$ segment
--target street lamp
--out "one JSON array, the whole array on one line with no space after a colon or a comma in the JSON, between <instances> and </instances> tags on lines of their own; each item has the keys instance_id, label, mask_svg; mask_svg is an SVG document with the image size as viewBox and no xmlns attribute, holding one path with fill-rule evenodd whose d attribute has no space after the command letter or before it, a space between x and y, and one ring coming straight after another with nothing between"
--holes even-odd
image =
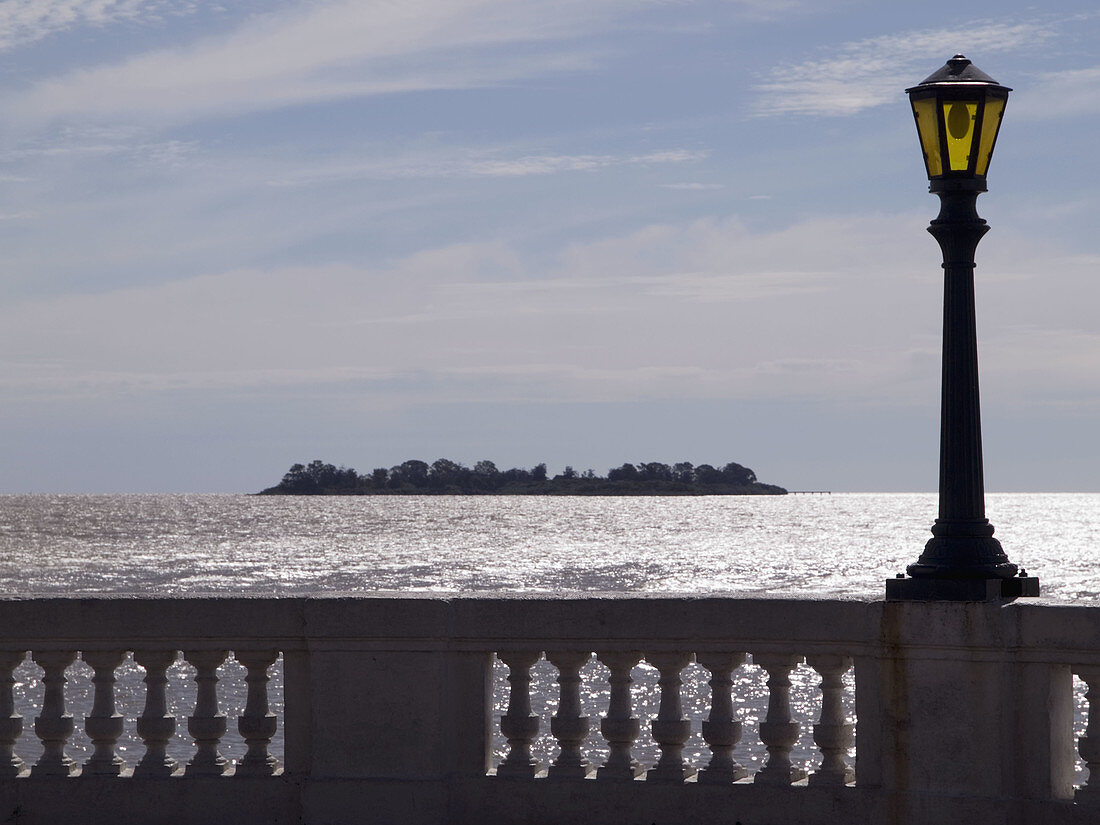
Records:
<instances>
[{"instance_id":1,"label":"street lamp","mask_svg":"<svg viewBox=\"0 0 1100 825\"><path fill-rule=\"evenodd\" d=\"M1000 85L960 54L919 84L908 89L932 193L940 197L941 211L928 228L941 247L945 272L939 483L939 513L930 538L918 560L907 567L907 575L887 580L887 600L941 600L998 601L1039 594L1038 581L1010 563L985 516L973 272L976 246L989 228L976 212L977 195L986 191L986 175L1010 89Z\"/></svg>"}]
</instances>

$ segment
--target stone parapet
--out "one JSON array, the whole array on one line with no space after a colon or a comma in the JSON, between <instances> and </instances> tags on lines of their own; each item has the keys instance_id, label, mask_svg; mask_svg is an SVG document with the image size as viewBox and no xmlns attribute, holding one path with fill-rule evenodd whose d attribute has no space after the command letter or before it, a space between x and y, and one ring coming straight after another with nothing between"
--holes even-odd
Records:
<instances>
[{"instance_id":1,"label":"stone parapet","mask_svg":"<svg viewBox=\"0 0 1100 825\"><path fill-rule=\"evenodd\" d=\"M756 599L708 596L585 594L574 597L401 595L300 598L0 599L0 822L191 823L462 823L685 822L827 824L1100 823L1100 790L1090 781L1076 788L1072 674L1088 682L1090 702L1100 693L1100 608L1059 605ZM128 719L117 710L114 673L128 651L144 671L144 710ZM177 720L165 701L165 670L182 654L194 671L193 713ZM747 660L767 674L767 712L758 720L740 718L737 675ZM34 720L20 717L13 673L29 656L42 669ZM232 713L220 701L219 666L229 656L246 668L247 702ZM689 664L709 673L708 707L695 719L685 710L681 673ZM790 673L799 666L812 668L817 692L810 719L792 713ZM86 687L95 700L83 714L66 704L78 656L95 670ZM640 661L658 672L659 708L643 709L631 677ZM557 683L544 718L532 706L532 672L552 666ZM1100 709L1080 742L1081 757L1100 768ZM507 710L492 714L494 655L508 673ZM164 744L185 729L196 742L189 760L170 759ZM235 765L219 751L226 730L238 730L248 750ZM818 750L807 771L791 760L791 748L812 736ZM74 729L86 730L95 752L82 762L69 755ZM285 708L272 711L267 690L273 666L279 668ZM139 734L145 752L121 754L116 746L125 728ZM635 750L643 737L658 744L661 759L642 765ZM692 762L683 746L700 731L710 754ZM582 688L598 698L599 718L583 711ZM557 748L544 765L533 746L541 737ZM595 660L606 666L597 686L581 670ZM607 743L599 759L584 747L586 733ZM508 740L502 758L491 755L494 728ZM769 753L755 766L745 756L748 744ZM284 737L281 762L270 750L277 731ZM38 756L26 758L36 737Z\"/></svg>"}]
</instances>

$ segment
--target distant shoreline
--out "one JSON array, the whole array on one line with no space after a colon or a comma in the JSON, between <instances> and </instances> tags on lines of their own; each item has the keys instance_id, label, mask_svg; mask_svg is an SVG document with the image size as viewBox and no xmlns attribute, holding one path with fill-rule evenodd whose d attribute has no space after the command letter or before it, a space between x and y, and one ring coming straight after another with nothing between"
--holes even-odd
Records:
<instances>
[{"instance_id":1,"label":"distant shoreline","mask_svg":"<svg viewBox=\"0 0 1100 825\"><path fill-rule=\"evenodd\" d=\"M661 489L633 489L606 488L587 490L582 489L572 490L542 489L486 491L434 490L364 491L322 491L309 493L289 492L273 487L252 494L262 496L370 496L588 496L592 497L605 496L632 497L658 496L687 497L720 496L789 495L789 491L776 485L758 484L754 488L677 490Z\"/></svg>"},{"instance_id":2,"label":"distant shoreline","mask_svg":"<svg viewBox=\"0 0 1100 825\"><path fill-rule=\"evenodd\" d=\"M525 496L681 496L731 495L785 495L789 492L781 486L759 482L752 470L732 461L719 468L706 464L696 466L684 461L671 465L656 462L622 465L608 471L607 476L597 476L591 469L579 474L570 467L550 478L543 463L529 470L517 468L501 471L490 461L479 461L472 469L444 458L431 464L413 459L391 468L378 468L362 476L352 468L339 467L316 460L307 465L294 464L278 484L260 491L258 495L338 495L349 496L470 495Z\"/></svg>"}]
</instances>

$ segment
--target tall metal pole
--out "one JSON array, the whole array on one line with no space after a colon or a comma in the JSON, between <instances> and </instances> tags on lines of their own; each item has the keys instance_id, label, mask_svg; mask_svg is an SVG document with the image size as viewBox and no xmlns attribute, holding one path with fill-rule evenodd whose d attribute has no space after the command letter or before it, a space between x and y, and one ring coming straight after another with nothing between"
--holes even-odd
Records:
<instances>
[{"instance_id":1,"label":"tall metal pole","mask_svg":"<svg viewBox=\"0 0 1100 825\"><path fill-rule=\"evenodd\" d=\"M943 255L944 295L938 518L932 528L933 536L916 562L905 569L909 576L887 580L886 595L891 600L945 600L1000 601L1038 594L1038 579L1017 575L1019 567L1008 560L985 514L974 282L975 250L989 226L976 212L977 195L986 190L983 181L971 180L933 180L930 190L939 196L942 208L927 230L937 239Z\"/></svg>"},{"instance_id":2,"label":"tall metal pole","mask_svg":"<svg viewBox=\"0 0 1100 825\"><path fill-rule=\"evenodd\" d=\"M932 189L941 199L941 212L927 229L938 241L943 255L944 283L941 418L939 479L939 513L929 541L917 562L908 566L908 575L918 578L1012 578L1019 568L1008 561L985 514L974 286L975 249L990 227L976 213L976 198L985 187L975 180L935 182Z\"/></svg>"}]
</instances>

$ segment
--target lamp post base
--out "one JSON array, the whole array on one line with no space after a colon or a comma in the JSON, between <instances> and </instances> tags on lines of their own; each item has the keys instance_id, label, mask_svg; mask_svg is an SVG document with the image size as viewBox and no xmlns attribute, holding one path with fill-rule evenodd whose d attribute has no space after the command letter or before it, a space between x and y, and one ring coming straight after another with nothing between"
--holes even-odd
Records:
<instances>
[{"instance_id":1,"label":"lamp post base","mask_svg":"<svg viewBox=\"0 0 1100 825\"><path fill-rule=\"evenodd\" d=\"M1017 576L1018 567L1008 560L999 541L993 537L993 527L987 520L968 522L946 522L938 520L932 529L934 536L927 543L916 563L906 566L906 573L916 578L997 578L1008 579Z\"/></svg>"},{"instance_id":2,"label":"lamp post base","mask_svg":"<svg viewBox=\"0 0 1100 825\"><path fill-rule=\"evenodd\" d=\"M886 601L953 601L998 602L1006 603L1020 597L1035 597L1039 595L1039 578L1032 576L1018 576L1011 578L919 578L903 577L886 580Z\"/></svg>"}]
</instances>

